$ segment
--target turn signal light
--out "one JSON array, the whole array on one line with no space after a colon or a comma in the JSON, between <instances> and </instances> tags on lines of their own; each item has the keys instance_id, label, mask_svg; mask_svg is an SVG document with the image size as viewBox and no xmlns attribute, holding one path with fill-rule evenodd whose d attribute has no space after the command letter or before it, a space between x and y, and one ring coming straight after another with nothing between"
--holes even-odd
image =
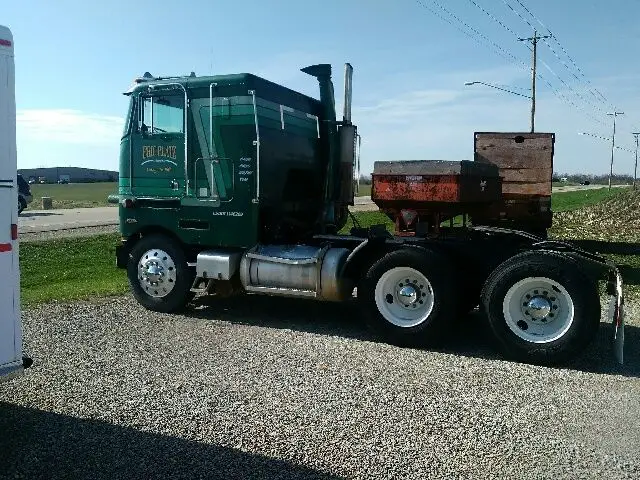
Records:
<instances>
[{"instance_id":1,"label":"turn signal light","mask_svg":"<svg viewBox=\"0 0 640 480\"><path fill-rule=\"evenodd\" d=\"M134 200L129 198L127 198L122 201L123 208L134 208Z\"/></svg>"},{"instance_id":2,"label":"turn signal light","mask_svg":"<svg viewBox=\"0 0 640 480\"><path fill-rule=\"evenodd\" d=\"M11 224L11 239L15 241L16 240L18 239L18 225L16 224Z\"/></svg>"}]
</instances>

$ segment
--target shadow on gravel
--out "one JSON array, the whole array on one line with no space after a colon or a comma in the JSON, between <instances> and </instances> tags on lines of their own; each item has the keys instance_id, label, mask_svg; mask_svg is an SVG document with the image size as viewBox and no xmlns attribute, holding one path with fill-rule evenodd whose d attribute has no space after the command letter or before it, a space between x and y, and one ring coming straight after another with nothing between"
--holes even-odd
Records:
<instances>
[{"instance_id":1,"label":"shadow on gravel","mask_svg":"<svg viewBox=\"0 0 640 480\"><path fill-rule=\"evenodd\" d=\"M255 295L249 300L245 297L206 300L188 313L190 317L227 321L232 323L286 329L323 335L338 336L366 341L380 342L381 340L367 329L358 310L357 303L339 304L316 302L308 300ZM640 377L640 328L628 325L625 329L625 365L621 366L616 363L612 350L613 326L602 322L596 339L583 353L571 361L557 367L594 373ZM451 332L436 345L431 346L428 350L458 355L497 360L503 359L482 314L475 311L454 324Z\"/></svg>"},{"instance_id":2,"label":"shadow on gravel","mask_svg":"<svg viewBox=\"0 0 640 480\"><path fill-rule=\"evenodd\" d=\"M60 478L113 479L183 478L232 479L329 479L340 478L284 461L233 449L135 430L100 421L89 420L27 408L0 402L0 478L56 479Z\"/></svg>"}]
</instances>

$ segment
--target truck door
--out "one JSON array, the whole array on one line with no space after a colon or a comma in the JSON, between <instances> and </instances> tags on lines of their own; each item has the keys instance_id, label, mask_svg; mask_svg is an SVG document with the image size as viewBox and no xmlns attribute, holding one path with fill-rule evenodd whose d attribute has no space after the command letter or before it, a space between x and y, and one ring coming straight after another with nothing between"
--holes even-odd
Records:
<instances>
[{"instance_id":1,"label":"truck door","mask_svg":"<svg viewBox=\"0 0 640 480\"><path fill-rule=\"evenodd\" d=\"M257 240L257 217L258 205L256 196L257 162L255 111L253 96L231 97L214 97L210 86L210 97L190 99L190 114L194 128L190 135L194 154L188 159L189 189L182 201L182 225L192 230L198 230L198 241L210 245L244 247L253 245Z\"/></svg>"},{"instance_id":2,"label":"truck door","mask_svg":"<svg viewBox=\"0 0 640 480\"><path fill-rule=\"evenodd\" d=\"M132 136L133 181L132 186L133 194L140 197L166 199L173 198L177 200L184 194L186 181L185 172L185 131L186 127L185 116L186 94L182 85L160 87L141 94L138 101L138 119L136 131Z\"/></svg>"}]
</instances>

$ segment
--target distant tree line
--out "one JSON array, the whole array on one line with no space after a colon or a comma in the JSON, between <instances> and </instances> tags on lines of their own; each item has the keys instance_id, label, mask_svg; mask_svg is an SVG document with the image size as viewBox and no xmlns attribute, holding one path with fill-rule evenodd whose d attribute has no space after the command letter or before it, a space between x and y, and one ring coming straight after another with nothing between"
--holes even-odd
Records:
<instances>
[{"instance_id":1,"label":"distant tree line","mask_svg":"<svg viewBox=\"0 0 640 480\"><path fill-rule=\"evenodd\" d=\"M369 175L360 175L360 185L371 185L372 181L371 176Z\"/></svg>"},{"instance_id":2,"label":"distant tree line","mask_svg":"<svg viewBox=\"0 0 640 480\"><path fill-rule=\"evenodd\" d=\"M564 181L568 183L582 184L586 182L593 184L603 185L608 184L609 178L609 174L592 175L594 174L576 174L554 173L551 181L560 183ZM633 176L627 175L614 174L612 177L612 184L625 185L629 185L633 184Z\"/></svg>"}]
</instances>

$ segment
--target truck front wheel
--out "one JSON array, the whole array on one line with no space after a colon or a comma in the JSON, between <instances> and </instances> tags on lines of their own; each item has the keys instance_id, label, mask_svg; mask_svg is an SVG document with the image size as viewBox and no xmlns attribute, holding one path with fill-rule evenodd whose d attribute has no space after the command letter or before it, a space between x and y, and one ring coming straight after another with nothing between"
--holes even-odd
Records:
<instances>
[{"instance_id":1,"label":"truck front wheel","mask_svg":"<svg viewBox=\"0 0 640 480\"><path fill-rule=\"evenodd\" d=\"M527 252L507 260L493 271L485 283L482 293L482 304L492 330L506 356L524 362L542 364L552 364L566 360L584 348L598 330L601 313L597 283L585 276L574 260L558 254L539 252Z\"/></svg>"},{"instance_id":2,"label":"truck front wheel","mask_svg":"<svg viewBox=\"0 0 640 480\"><path fill-rule=\"evenodd\" d=\"M142 237L131 250L127 268L128 277L132 292L137 301L146 308L153 311L168 313L177 311L183 308L192 297L190 290L194 279L194 272L189 268L183 251L179 244L168 236L157 234Z\"/></svg>"},{"instance_id":3,"label":"truck front wheel","mask_svg":"<svg viewBox=\"0 0 640 480\"><path fill-rule=\"evenodd\" d=\"M437 338L447 321L455 310L455 299L451 267L440 254L427 250L401 249L387 254L372 265L367 272L358 289L358 298L366 315L370 327L390 343L401 346L420 346Z\"/></svg>"}]
</instances>

